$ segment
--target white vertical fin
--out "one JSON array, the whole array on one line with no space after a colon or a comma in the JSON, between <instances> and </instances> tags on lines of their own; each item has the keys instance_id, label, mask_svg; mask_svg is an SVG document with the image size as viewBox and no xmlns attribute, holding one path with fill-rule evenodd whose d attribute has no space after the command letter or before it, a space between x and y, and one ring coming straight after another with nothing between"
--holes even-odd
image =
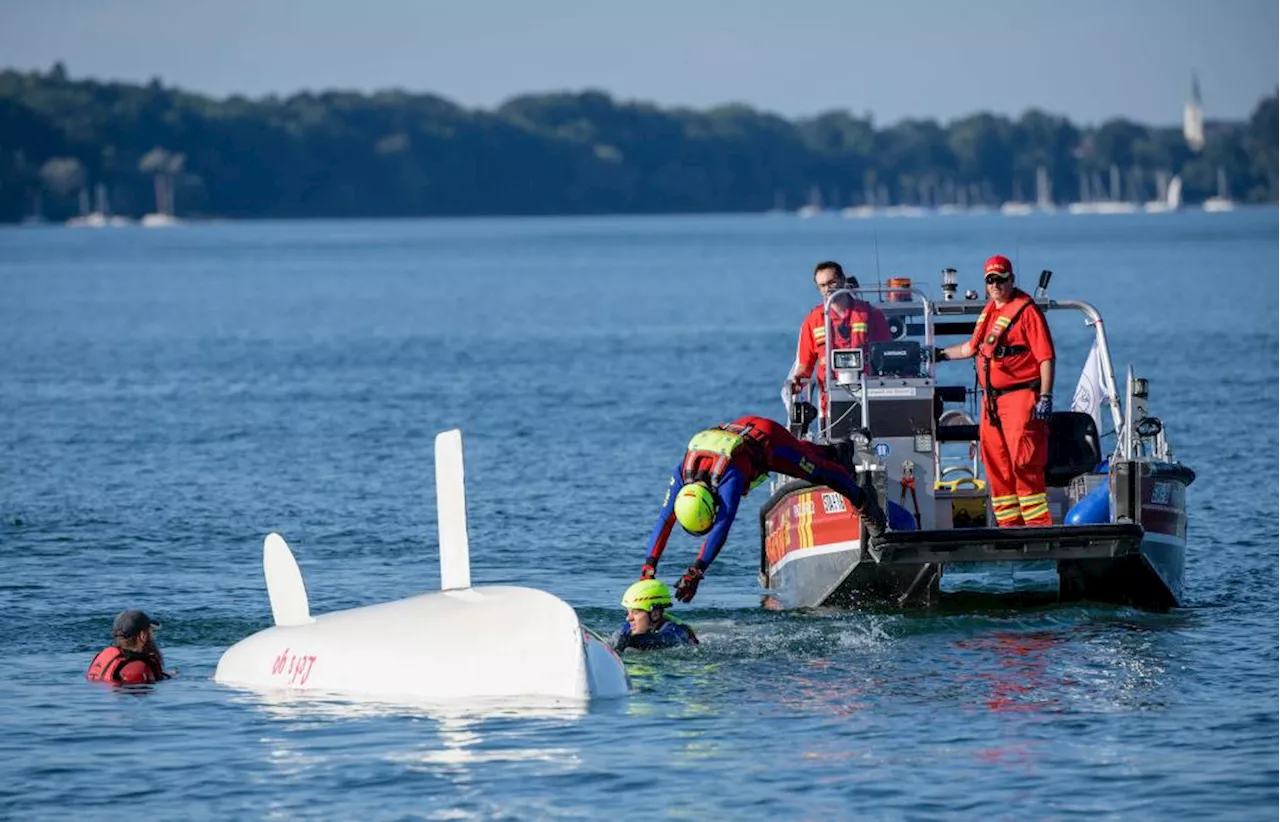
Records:
<instances>
[{"instance_id":1,"label":"white vertical fin","mask_svg":"<svg viewBox=\"0 0 1280 822\"><path fill-rule=\"evenodd\" d=\"M278 533L270 533L265 539L263 552L264 572L275 625L284 627L302 625L313 621L309 612L309 603L299 567L285 540Z\"/></svg>"},{"instance_id":2,"label":"white vertical fin","mask_svg":"<svg viewBox=\"0 0 1280 822\"><path fill-rule=\"evenodd\" d=\"M442 590L471 588L462 439L461 430L454 429L437 435L435 443L436 492L437 498L441 583Z\"/></svg>"}]
</instances>

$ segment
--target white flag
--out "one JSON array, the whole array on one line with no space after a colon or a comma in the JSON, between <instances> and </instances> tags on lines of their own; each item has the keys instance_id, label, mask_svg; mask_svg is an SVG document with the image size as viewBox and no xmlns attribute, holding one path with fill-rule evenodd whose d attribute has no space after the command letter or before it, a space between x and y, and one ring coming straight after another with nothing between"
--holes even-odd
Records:
<instances>
[{"instance_id":1,"label":"white flag","mask_svg":"<svg viewBox=\"0 0 1280 822\"><path fill-rule=\"evenodd\" d=\"M1103 432L1102 421L1102 406L1108 399L1104 386L1102 363L1097 341L1095 340L1082 370L1073 398L1071 410L1090 414L1094 419L1099 434Z\"/></svg>"}]
</instances>

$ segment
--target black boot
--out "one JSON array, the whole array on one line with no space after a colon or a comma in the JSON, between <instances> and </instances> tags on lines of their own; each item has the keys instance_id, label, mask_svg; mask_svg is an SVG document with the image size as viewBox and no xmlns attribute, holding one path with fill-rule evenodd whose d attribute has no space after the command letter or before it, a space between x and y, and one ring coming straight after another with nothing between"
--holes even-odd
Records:
<instances>
[{"instance_id":1,"label":"black boot","mask_svg":"<svg viewBox=\"0 0 1280 822\"><path fill-rule=\"evenodd\" d=\"M867 493L865 503L859 511L862 527L873 541L883 535L887 527L886 517L875 496Z\"/></svg>"}]
</instances>

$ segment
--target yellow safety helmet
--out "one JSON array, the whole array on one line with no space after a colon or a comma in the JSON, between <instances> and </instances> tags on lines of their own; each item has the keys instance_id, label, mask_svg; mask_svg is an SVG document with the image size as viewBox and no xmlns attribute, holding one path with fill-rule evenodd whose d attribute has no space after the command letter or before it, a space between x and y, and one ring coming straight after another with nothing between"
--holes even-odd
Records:
<instances>
[{"instance_id":1,"label":"yellow safety helmet","mask_svg":"<svg viewBox=\"0 0 1280 822\"><path fill-rule=\"evenodd\" d=\"M622 606L629 610L651 611L654 606L670 606L673 600L669 587L659 579L643 579L632 584L625 592L621 602Z\"/></svg>"},{"instance_id":2,"label":"yellow safety helmet","mask_svg":"<svg viewBox=\"0 0 1280 822\"><path fill-rule=\"evenodd\" d=\"M684 485L679 491L674 504L674 512L679 523L690 534L700 536L708 532L714 524L716 516L716 498L704 483L697 482Z\"/></svg>"}]
</instances>

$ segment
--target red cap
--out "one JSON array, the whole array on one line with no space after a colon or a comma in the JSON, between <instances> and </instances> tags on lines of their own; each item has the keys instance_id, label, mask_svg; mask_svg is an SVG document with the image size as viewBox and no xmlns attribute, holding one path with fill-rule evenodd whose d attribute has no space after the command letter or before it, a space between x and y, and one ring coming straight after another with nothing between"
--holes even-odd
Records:
<instances>
[{"instance_id":1,"label":"red cap","mask_svg":"<svg viewBox=\"0 0 1280 822\"><path fill-rule=\"evenodd\" d=\"M987 259L984 268L984 275L993 274L1008 276L1013 274L1013 269L1012 264L1007 257L1000 255L995 255Z\"/></svg>"}]
</instances>

